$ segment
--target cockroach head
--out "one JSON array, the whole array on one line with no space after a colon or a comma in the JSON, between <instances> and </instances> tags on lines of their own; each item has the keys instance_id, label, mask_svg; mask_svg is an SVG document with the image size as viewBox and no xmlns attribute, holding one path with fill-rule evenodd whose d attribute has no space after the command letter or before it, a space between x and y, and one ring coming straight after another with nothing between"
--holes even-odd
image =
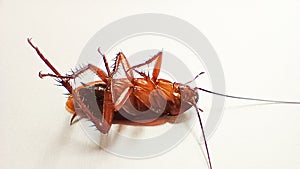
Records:
<instances>
[{"instance_id":1,"label":"cockroach head","mask_svg":"<svg viewBox=\"0 0 300 169\"><path fill-rule=\"evenodd\" d=\"M188 102L192 104L196 104L198 102L199 98L198 92L197 91L193 89L189 86L185 84L180 84L179 89L180 89L181 99L186 102Z\"/></svg>"}]
</instances>

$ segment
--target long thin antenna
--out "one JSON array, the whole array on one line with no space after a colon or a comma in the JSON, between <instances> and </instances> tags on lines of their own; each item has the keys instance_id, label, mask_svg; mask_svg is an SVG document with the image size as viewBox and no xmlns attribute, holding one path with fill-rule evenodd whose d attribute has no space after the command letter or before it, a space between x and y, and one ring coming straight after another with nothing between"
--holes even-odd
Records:
<instances>
[{"instance_id":1,"label":"long thin antenna","mask_svg":"<svg viewBox=\"0 0 300 169\"><path fill-rule=\"evenodd\" d=\"M197 75L191 80L183 84L186 85L192 82L197 79L200 75L204 74L206 72L201 72Z\"/></svg>"},{"instance_id":2,"label":"long thin antenna","mask_svg":"<svg viewBox=\"0 0 300 169\"><path fill-rule=\"evenodd\" d=\"M209 93L217 95L226 97L231 98L237 99L250 100L257 101L268 102L275 103L290 104L300 104L300 102L288 101L277 100L261 99L255 98L245 97L235 96L223 94L215 92L201 88L195 88L195 89L203 91Z\"/></svg>"},{"instance_id":3,"label":"long thin antenna","mask_svg":"<svg viewBox=\"0 0 300 169\"><path fill-rule=\"evenodd\" d=\"M208 162L209 164L209 168L212 169L212 165L210 156L207 142L204 130L203 124L201 118L200 113L196 105L194 104L193 106L195 107L199 121L202 132L202 135L203 137L206 150Z\"/></svg>"}]
</instances>

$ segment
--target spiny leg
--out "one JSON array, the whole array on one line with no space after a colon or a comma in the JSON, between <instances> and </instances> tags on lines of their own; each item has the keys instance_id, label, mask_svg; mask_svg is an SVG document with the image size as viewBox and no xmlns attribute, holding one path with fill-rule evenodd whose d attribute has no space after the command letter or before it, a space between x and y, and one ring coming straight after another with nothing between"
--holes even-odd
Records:
<instances>
[{"instance_id":1,"label":"spiny leg","mask_svg":"<svg viewBox=\"0 0 300 169\"><path fill-rule=\"evenodd\" d=\"M104 122L101 118L101 120L94 116L92 112L90 110L84 103L80 98L76 92L74 92L73 96L74 100L78 105L83 112L84 112L88 119L94 123L96 127L101 133L105 134L109 131L110 127L110 123L109 125L105 120Z\"/></svg>"},{"instance_id":2,"label":"spiny leg","mask_svg":"<svg viewBox=\"0 0 300 169\"><path fill-rule=\"evenodd\" d=\"M62 79L68 80L72 79L72 76L68 76L68 75L65 76L59 75L48 73L42 73L40 70L39 75L40 78L48 77L52 77Z\"/></svg>"},{"instance_id":3,"label":"spiny leg","mask_svg":"<svg viewBox=\"0 0 300 169\"><path fill-rule=\"evenodd\" d=\"M103 124L105 124L104 129L104 131L102 128L102 133L108 132L113 121L114 115L115 110L117 110L121 108L131 93L132 92L128 91L125 96L120 102L120 104L114 103L113 100L111 90L114 90L113 89L113 87L111 87L112 89L105 91L104 95L103 112L101 122ZM115 63L115 66L113 71L112 74L111 74L106 57L101 52L99 48L98 51L102 56L105 64L105 66L110 78L113 78L113 75L117 72L121 65L122 67L122 69L128 69L130 66L128 62L128 61L123 53L119 53L117 56ZM134 78L132 72L126 72L126 75L128 79L132 79ZM112 85L111 82L106 79L102 81L106 82L108 85ZM99 73L100 72L96 73L99 74ZM106 77L107 79L107 74Z\"/></svg>"},{"instance_id":4,"label":"spiny leg","mask_svg":"<svg viewBox=\"0 0 300 169\"><path fill-rule=\"evenodd\" d=\"M91 64L88 64L88 65L74 72L73 74L64 76L60 75L50 74L51 73L44 74L40 72L39 75L42 78L47 76L54 77L62 79L67 79L67 80L71 79L75 79L76 78L81 74L88 70L90 70L96 74L103 82L107 83L107 77L108 77L106 73L101 69Z\"/></svg>"},{"instance_id":5,"label":"spiny leg","mask_svg":"<svg viewBox=\"0 0 300 169\"><path fill-rule=\"evenodd\" d=\"M130 68L129 62L128 61L124 54L121 52L119 53L118 53L116 58L112 75L112 81L111 85L112 95L114 102L114 106L116 111L118 111L125 103L133 91L133 86L134 76L132 70L129 70ZM126 77L120 77L122 78L116 77L114 77L118 71L119 72L122 71L124 72ZM117 83L122 82L125 80L118 80L120 79L125 79L129 80L127 81L122 85L121 85Z\"/></svg>"},{"instance_id":6,"label":"spiny leg","mask_svg":"<svg viewBox=\"0 0 300 169\"><path fill-rule=\"evenodd\" d=\"M76 78L77 77L81 74L88 70L90 70L96 74L103 82L107 83L107 79L108 77L106 73L101 69L97 67L92 64L88 64L88 65L81 69L80 69L72 74L72 76L71 74L72 78Z\"/></svg>"},{"instance_id":7,"label":"spiny leg","mask_svg":"<svg viewBox=\"0 0 300 169\"><path fill-rule=\"evenodd\" d=\"M149 65L150 63L155 62L154 68L152 73L152 77L151 80L155 82L157 79L160 72L160 70L162 62L162 52L157 53L155 56L154 56L145 62L141 64L136 65L130 68L128 71L134 69L138 68L145 65Z\"/></svg>"},{"instance_id":8,"label":"spiny leg","mask_svg":"<svg viewBox=\"0 0 300 169\"><path fill-rule=\"evenodd\" d=\"M133 70L145 79L149 79L149 76L147 75L143 72L138 71L134 69Z\"/></svg>"},{"instance_id":9,"label":"spiny leg","mask_svg":"<svg viewBox=\"0 0 300 169\"><path fill-rule=\"evenodd\" d=\"M131 68L129 63L127 59L123 53L121 52L117 54L116 59L115 61L113 70L112 75L113 76L117 73L120 68L121 65L124 71L128 80L131 81L135 78L134 77L132 70L129 69Z\"/></svg>"},{"instance_id":10,"label":"spiny leg","mask_svg":"<svg viewBox=\"0 0 300 169\"><path fill-rule=\"evenodd\" d=\"M105 82L107 82L107 77L106 73L97 67L91 64L90 64L83 68L73 73L72 75L62 76L55 68L44 56L37 47L32 44L31 39L32 38L28 38L28 43L32 46L30 47L34 48L37 53L44 62L54 73L55 74L49 74L51 73L45 74L41 74L43 73L39 72L39 77L42 78L46 76L48 76L58 78L62 80L63 81L60 81L65 88L70 92L68 93L72 93L72 88L69 82L68 81L73 78L75 78L85 71L90 70L96 74L100 78ZM109 120L104 121L104 120L101 121L94 117L93 115L86 106L79 98L80 97L76 97L76 92L73 93L75 99L74 99L80 106L86 114L87 116L96 126L102 133L107 133L110 127L111 123L107 125L106 121L113 121L108 119ZM70 124L72 124L75 122L74 120L77 115L75 111L71 119ZM110 73L107 62L105 56L103 56L104 61L106 65L108 73ZM113 108L112 111L114 110Z\"/></svg>"},{"instance_id":11,"label":"spiny leg","mask_svg":"<svg viewBox=\"0 0 300 169\"><path fill-rule=\"evenodd\" d=\"M99 53L102 57L105 64L106 69L109 77L111 77L111 74L107 59L105 55L101 52L100 48L98 48L98 51Z\"/></svg>"},{"instance_id":12,"label":"spiny leg","mask_svg":"<svg viewBox=\"0 0 300 169\"><path fill-rule=\"evenodd\" d=\"M51 69L56 76L61 76L61 75L57 70L46 58L41 52L37 46L33 45L34 44L30 41L32 40L31 38L27 38L27 40L30 45L36 52L47 66ZM72 87L68 81L63 81L65 80L61 81L61 84L67 89L69 93L72 93ZM41 78L41 73L39 74Z\"/></svg>"},{"instance_id":13,"label":"spiny leg","mask_svg":"<svg viewBox=\"0 0 300 169\"><path fill-rule=\"evenodd\" d=\"M54 77L61 76L61 75L57 70L46 58L41 52L37 46L33 45L34 44L30 41L33 39L29 38L27 40L30 45L36 52L47 66L56 74L52 76ZM63 80L59 81L63 87L64 86L67 89L70 94L72 93L73 89L68 80L65 80L61 79ZM71 119L70 124L70 125L73 124L73 121L76 116L77 116L75 112L74 113ZM43 75L40 71L39 73L39 77L42 78L43 76Z\"/></svg>"},{"instance_id":14,"label":"spiny leg","mask_svg":"<svg viewBox=\"0 0 300 169\"><path fill-rule=\"evenodd\" d=\"M107 126L106 130L108 131L110 128L110 127L112 124L114 116L114 112L120 109L126 101L131 93L130 91L127 92L124 98L117 98L123 100L117 100L114 104L113 99L112 92L111 90L114 90L114 84L111 84L111 81L106 84L111 85L110 88L112 89L105 91L104 95L103 112L102 121L100 122L107 124ZM128 69L130 66L128 61L123 53L120 53L118 54L116 59L114 68L112 74L110 71L106 57L101 52L99 48L98 51L101 55L102 55L108 75L111 78L113 78L113 75L120 69L120 66L122 66L121 68L124 69ZM131 72L126 72L126 77L129 79L133 79L133 73Z\"/></svg>"},{"instance_id":15,"label":"spiny leg","mask_svg":"<svg viewBox=\"0 0 300 169\"><path fill-rule=\"evenodd\" d=\"M30 44L33 49L35 49L35 50L40 57L45 63L56 75L60 75L60 74L55 68L44 56L40 51L38 47L33 45L32 41L31 43L32 38L27 38L28 43Z\"/></svg>"}]
</instances>

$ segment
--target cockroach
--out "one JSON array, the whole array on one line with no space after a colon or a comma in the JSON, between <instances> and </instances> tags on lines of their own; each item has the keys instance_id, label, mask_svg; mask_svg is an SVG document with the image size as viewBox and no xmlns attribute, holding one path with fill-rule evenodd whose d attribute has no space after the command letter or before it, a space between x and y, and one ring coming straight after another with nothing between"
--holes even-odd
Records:
<instances>
[{"instance_id":1,"label":"cockroach","mask_svg":"<svg viewBox=\"0 0 300 169\"><path fill-rule=\"evenodd\" d=\"M199 73L194 79L186 83L180 83L158 78L160 71L162 60L162 52L159 52L151 58L145 62L131 67L123 52L117 54L112 71L110 69L105 55L98 49L105 65L106 71L90 64L75 71L69 75L63 76L57 70L44 56L40 51L38 47L34 46L29 37L27 40L30 45L36 52L46 65L52 70L54 74L49 73L45 74L39 72L39 77L42 78L48 76L56 78L60 84L68 90L69 94L66 104L66 109L73 115L69 124L73 124L76 116L90 120L99 131L104 134L108 133L112 124L117 124L139 126L154 126L163 124L168 122L173 123L173 118L185 112L193 106L196 111L201 129L205 145L209 168L212 169L212 164L200 114L201 109L197 107L198 98L198 90L213 94L230 98L268 102L294 104L300 104L300 102L293 102L273 100L260 99L227 95L197 87L193 88L187 85L199 77L203 72ZM98 76L100 80L88 83L82 83L81 86L73 88L69 81L78 77L88 69ZM151 77L142 72L136 70L137 68L154 63L154 68ZM119 78L115 75L122 70L126 77ZM134 78L134 71L141 76L138 78ZM94 98L88 98L93 94ZM96 102L91 100L89 99L96 99Z\"/></svg>"}]
</instances>

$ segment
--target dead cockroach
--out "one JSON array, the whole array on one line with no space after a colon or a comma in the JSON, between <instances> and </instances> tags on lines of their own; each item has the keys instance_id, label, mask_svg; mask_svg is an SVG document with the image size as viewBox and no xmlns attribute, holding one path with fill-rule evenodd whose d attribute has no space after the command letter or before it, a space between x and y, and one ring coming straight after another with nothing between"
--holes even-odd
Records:
<instances>
[{"instance_id":1,"label":"dead cockroach","mask_svg":"<svg viewBox=\"0 0 300 169\"><path fill-rule=\"evenodd\" d=\"M35 50L40 57L53 72L55 74L47 74L39 73L39 77L42 78L46 76L50 76L58 79L59 83L68 90L69 96L66 105L66 110L73 114L70 124L72 124L76 116L90 120L100 132L104 134L108 133L112 124L118 124L140 126L151 126L160 125L169 122L173 122L170 117L175 117L185 112L193 106L197 113L205 145L209 168L212 169L212 165L210 157L207 143L200 114L201 109L197 107L198 97L198 90L213 94L232 98L250 100L279 103L300 104L300 102L293 102L270 100L234 96L222 94L207 90L199 87L191 88L188 84L194 80L200 75L205 72L200 72L192 81L185 83L172 82L168 80L158 78L160 71L162 60L162 52L160 52L145 62L134 66L130 66L128 61L122 52L118 53L112 71L110 69L105 55L98 50L104 61L106 72L103 70L91 64L75 71L70 75L63 76L57 70L43 55L37 47L33 45L29 37L28 42ZM91 71L100 78L100 80L84 84L75 88L72 87L69 81L76 78L87 70ZM154 68L151 77L142 72L135 70L138 68L149 64L154 62ZM115 75L122 70L126 77L119 78ZM137 78L134 77L134 72L138 73L141 77ZM97 101L90 101L92 99ZM89 98L91 96L95 97Z\"/></svg>"}]
</instances>

